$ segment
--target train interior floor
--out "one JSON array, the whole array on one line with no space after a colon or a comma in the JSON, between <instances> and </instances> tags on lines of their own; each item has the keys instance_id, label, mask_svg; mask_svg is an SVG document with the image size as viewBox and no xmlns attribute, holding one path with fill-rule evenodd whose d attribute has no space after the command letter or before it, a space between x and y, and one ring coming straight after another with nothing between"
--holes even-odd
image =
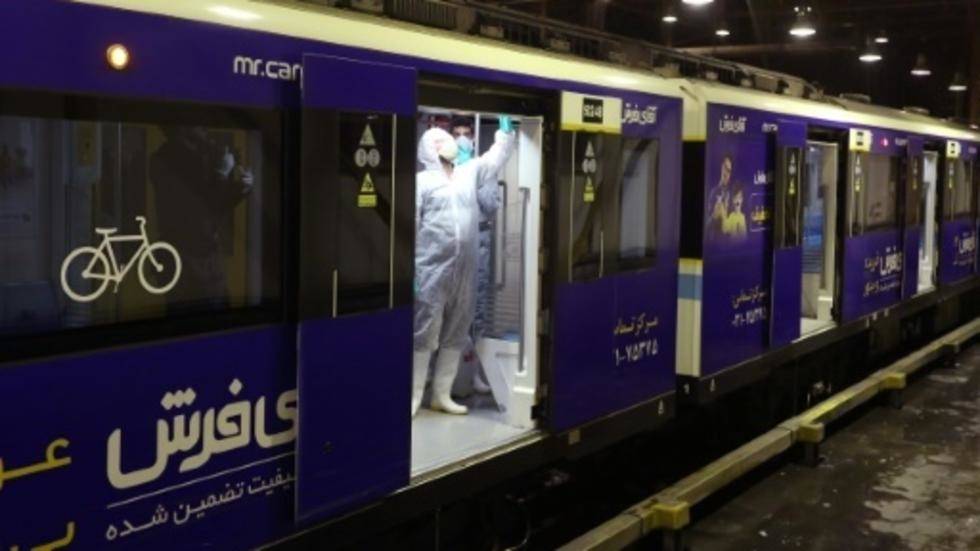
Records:
<instances>
[{"instance_id":1,"label":"train interior floor","mask_svg":"<svg viewBox=\"0 0 980 551\"><path fill-rule=\"evenodd\" d=\"M425 407L419 410L412 423L412 442L411 475L415 476L490 450L513 441L530 432L525 429L514 427L505 422L505 416L497 410L492 398L486 395L473 394L467 398L458 400L469 408L468 415L452 415L434 411Z\"/></svg>"},{"instance_id":2,"label":"train interior floor","mask_svg":"<svg viewBox=\"0 0 980 551\"><path fill-rule=\"evenodd\" d=\"M836 323L832 320L821 320L804 317L801 320L801 336L832 328L836 326Z\"/></svg>"},{"instance_id":3,"label":"train interior floor","mask_svg":"<svg viewBox=\"0 0 980 551\"><path fill-rule=\"evenodd\" d=\"M955 369L932 368L905 390L905 406L899 410L881 407L862 410L821 443L822 462L814 469L786 461L767 470L742 488L735 489L722 503L707 502L688 532L689 548L697 551L795 549L822 550L861 549L915 550L980 550L980 344L961 352Z\"/></svg>"}]
</instances>

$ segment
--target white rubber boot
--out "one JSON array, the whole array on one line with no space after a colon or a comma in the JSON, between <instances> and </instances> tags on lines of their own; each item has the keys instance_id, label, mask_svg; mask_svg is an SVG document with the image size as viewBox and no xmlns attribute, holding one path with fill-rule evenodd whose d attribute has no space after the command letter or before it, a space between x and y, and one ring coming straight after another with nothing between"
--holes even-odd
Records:
<instances>
[{"instance_id":1,"label":"white rubber boot","mask_svg":"<svg viewBox=\"0 0 980 551\"><path fill-rule=\"evenodd\" d=\"M428 369L432 353L430 350L425 352L415 352L413 356L413 378L412 401L412 417L416 415L420 407L423 396L428 373Z\"/></svg>"},{"instance_id":2,"label":"white rubber boot","mask_svg":"<svg viewBox=\"0 0 980 551\"><path fill-rule=\"evenodd\" d=\"M461 350L449 349L440 349L437 357L433 382L431 405L432 410L440 410L450 414L463 415L468 412L468 408L453 401L451 395L451 391L461 358Z\"/></svg>"}]
</instances>

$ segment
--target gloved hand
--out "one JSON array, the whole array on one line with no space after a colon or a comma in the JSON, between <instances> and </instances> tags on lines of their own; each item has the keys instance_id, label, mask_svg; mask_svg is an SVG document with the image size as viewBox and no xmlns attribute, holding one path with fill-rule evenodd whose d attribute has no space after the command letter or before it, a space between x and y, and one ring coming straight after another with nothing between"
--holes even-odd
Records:
<instances>
[{"instance_id":1,"label":"gloved hand","mask_svg":"<svg viewBox=\"0 0 980 551\"><path fill-rule=\"evenodd\" d=\"M499 129L504 132L509 133L514 131L514 127L512 121L510 117L506 115L499 115L498 120L499 125Z\"/></svg>"},{"instance_id":2,"label":"gloved hand","mask_svg":"<svg viewBox=\"0 0 980 551\"><path fill-rule=\"evenodd\" d=\"M220 163L221 163L217 170L220 175L224 178L228 177L235 166L235 159L233 154L226 145Z\"/></svg>"}]
</instances>

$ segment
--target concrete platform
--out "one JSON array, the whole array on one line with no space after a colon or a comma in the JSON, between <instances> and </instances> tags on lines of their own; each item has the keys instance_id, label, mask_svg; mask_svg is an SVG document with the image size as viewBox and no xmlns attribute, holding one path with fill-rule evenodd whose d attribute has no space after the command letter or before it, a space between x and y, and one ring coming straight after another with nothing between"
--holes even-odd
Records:
<instances>
[{"instance_id":1,"label":"concrete platform","mask_svg":"<svg viewBox=\"0 0 980 551\"><path fill-rule=\"evenodd\" d=\"M904 409L868 408L823 441L820 450L823 459L815 469L785 461L744 486L740 494L723 496L722 504L688 526L687 543L693 551L796 549L833 550L847 549L980 550L980 344L960 353L956 369L933 368L905 389ZM710 510L713 505L708 501L703 507Z\"/></svg>"}]
</instances>

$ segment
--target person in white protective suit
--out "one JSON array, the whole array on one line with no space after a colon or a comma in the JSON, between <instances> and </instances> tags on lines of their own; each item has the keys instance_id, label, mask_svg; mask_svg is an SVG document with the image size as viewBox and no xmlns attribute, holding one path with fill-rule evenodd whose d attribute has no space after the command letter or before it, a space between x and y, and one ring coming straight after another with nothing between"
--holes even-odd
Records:
<instances>
[{"instance_id":1,"label":"person in white protective suit","mask_svg":"<svg viewBox=\"0 0 980 551\"><path fill-rule=\"evenodd\" d=\"M489 171L484 171L477 183L478 202L479 206L477 274L477 296L475 304L475 315L471 331L471 340L464 349L462 367L471 366L471 383L457 380L454 384L452 392L466 395L474 390L478 393L485 394L491 391L482 373L482 366L476 355L475 342L486 333L488 326L491 304L491 248L493 243L492 228L492 221L501 204L501 194L499 184L499 174ZM473 119L466 117L455 117L452 122L452 133L460 150L454 163L457 167L474 159L475 148Z\"/></svg>"},{"instance_id":2,"label":"person in white protective suit","mask_svg":"<svg viewBox=\"0 0 980 551\"><path fill-rule=\"evenodd\" d=\"M418 148L418 158L424 169L416 175L416 228L414 342L412 416L416 414L420 406L432 355L438 350L433 380L431 408L454 414L466 414L468 408L452 400L451 389L475 314L478 259L478 225L481 196L479 192L480 183L495 177L512 152L516 138L509 118L502 116L493 146L482 156L459 166L453 165L459 153L459 145L447 131L432 127L422 135Z\"/></svg>"}]
</instances>

